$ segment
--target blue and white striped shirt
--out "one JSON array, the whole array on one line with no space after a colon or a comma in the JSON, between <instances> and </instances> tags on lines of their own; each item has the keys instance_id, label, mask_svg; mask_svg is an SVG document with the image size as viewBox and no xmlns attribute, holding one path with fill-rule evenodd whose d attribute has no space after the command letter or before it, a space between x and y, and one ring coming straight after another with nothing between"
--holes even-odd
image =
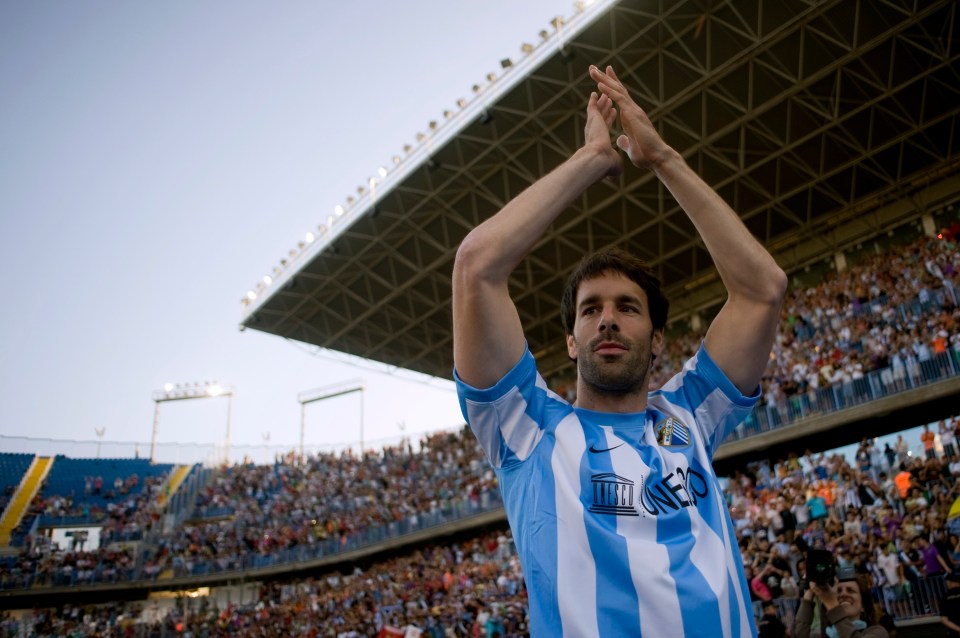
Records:
<instances>
[{"instance_id":1,"label":"blue and white striped shirt","mask_svg":"<svg viewBox=\"0 0 960 638\"><path fill-rule=\"evenodd\" d=\"M523 566L528 592L532 635L576 637L675 636L731 638L756 635L748 588L732 524L712 467L713 453L727 432L741 421L759 398L759 392L747 398L728 380L702 347L664 387L650 394L646 412L630 414L602 413L576 408L547 388L528 349L515 367L490 389L474 389L456 377L461 409L497 473L507 514Z\"/></svg>"}]
</instances>

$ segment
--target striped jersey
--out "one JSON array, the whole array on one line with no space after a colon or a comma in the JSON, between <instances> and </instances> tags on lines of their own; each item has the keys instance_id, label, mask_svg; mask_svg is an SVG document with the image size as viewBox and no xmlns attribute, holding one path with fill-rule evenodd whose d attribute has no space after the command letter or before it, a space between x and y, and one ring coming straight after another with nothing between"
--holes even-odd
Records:
<instances>
[{"instance_id":1,"label":"striped jersey","mask_svg":"<svg viewBox=\"0 0 960 638\"><path fill-rule=\"evenodd\" d=\"M711 360L702 345L681 371L659 390L650 393L646 412L627 414L605 413L576 408L547 388L528 349L515 367L490 389L473 389L455 375L462 412L496 471L528 589L532 635L573 637L674 636L731 638L756 635L749 592L731 520L712 466L712 455L727 433L743 419L760 396L744 396Z\"/></svg>"}]
</instances>

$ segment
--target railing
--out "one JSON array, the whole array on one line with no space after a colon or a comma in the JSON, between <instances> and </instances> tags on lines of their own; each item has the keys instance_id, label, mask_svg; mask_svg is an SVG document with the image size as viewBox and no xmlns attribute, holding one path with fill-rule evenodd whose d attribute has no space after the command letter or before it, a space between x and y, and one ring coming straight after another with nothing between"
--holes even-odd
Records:
<instances>
[{"instance_id":1,"label":"railing","mask_svg":"<svg viewBox=\"0 0 960 638\"><path fill-rule=\"evenodd\" d=\"M837 383L830 386L785 397L776 402L758 404L742 423L735 428L724 441L740 440L789 425L814 415L831 413L951 378L960 376L960 351L948 350L916 364L897 369L890 367L869 372L864 377L848 383Z\"/></svg>"},{"instance_id":2,"label":"railing","mask_svg":"<svg viewBox=\"0 0 960 638\"><path fill-rule=\"evenodd\" d=\"M939 603L946 590L945 575L936 575L893 586L875 587L871 589L874 600L879 606L880 610L885 612L896 622L924 618L937 619L940 614ZM788 629L792 627L800 601L800 598L783 597L774 600L777 610L777 615ZM759 618L762 614L763 602L753 601L754 616Z\"/></svg>"}]
</instances>

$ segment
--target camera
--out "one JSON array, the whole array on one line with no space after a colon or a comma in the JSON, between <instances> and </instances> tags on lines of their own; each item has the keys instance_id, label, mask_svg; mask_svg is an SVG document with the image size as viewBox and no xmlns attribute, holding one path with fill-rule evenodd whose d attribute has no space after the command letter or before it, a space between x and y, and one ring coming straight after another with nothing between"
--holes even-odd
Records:
<instances>
[{"instance_id":1,"label":"camera","mask_svg":"<svg viewBox=\"0 0 960 638\"><path fill-rule=\"evenodd\" d=\"M796 546L804 555L804 560L806 568L805 578L800 581L799 586L801 592L806 590L810 582L823 586L828 586L832 585L837 574L837 566L833 554L828 550L810 548L803 538L798 536L794 541Z\"/></svg>"},{"instance_id":2,"label":"camera","mask_svg":"<svg viewBox=\"0 0 960 638\"><path fill-rule=\"evenodd\" d=\"M828 586L832 585L837 574L836 564L832 552L825 550L809 549L806 555L806 572L807 580L813 583L823 586Z\"/></svg>"}]
</instances>

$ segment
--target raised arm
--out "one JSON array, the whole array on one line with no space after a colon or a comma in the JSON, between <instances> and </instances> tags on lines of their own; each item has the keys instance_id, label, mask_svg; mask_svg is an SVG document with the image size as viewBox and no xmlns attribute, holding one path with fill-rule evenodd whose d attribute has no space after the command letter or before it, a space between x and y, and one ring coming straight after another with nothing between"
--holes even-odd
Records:
<instances>
[{"instance_id":1,"label":"raised arm","mask_svg":"<svg viewBox=\"0 0 960 638\"><path fill-rule=\"evenodd\" d=\"M756 389L766 367L778 324L780 307L787 284L786 276L771 256L750 233L736 214L685 162L681 156L664 142L641 107L634 102L610 66L604 71L591 66L590 73L602 93L611 98L620 110L620 118L624 133L616 142L635 165L651 169L669 190L696 227L717 268L729 297L708 330L704 344L711 357L742 392L751 393Z\"/></svg>"},{"instance_id":2,"label":"raised arm","mask_svg":"<svg viewBox=\"0 0 960 638\"><path fill-rule=\"evenodd\" d=\"M452 282L454 350L454 360L457 373L464 382L475 387L485 388L494 385L519 361L525 346L525 339L518 313L508 293L508 278L514 269L540 239L557 216L591 185L607 176L616 176L622 171L622 159L610 142L610 128L617 117L611 98L592 93L588 102L584 145L559 167L540 179L507 204L503 209L470 232L461 244L455 259Z\"/></svg>"}]
</instances>

